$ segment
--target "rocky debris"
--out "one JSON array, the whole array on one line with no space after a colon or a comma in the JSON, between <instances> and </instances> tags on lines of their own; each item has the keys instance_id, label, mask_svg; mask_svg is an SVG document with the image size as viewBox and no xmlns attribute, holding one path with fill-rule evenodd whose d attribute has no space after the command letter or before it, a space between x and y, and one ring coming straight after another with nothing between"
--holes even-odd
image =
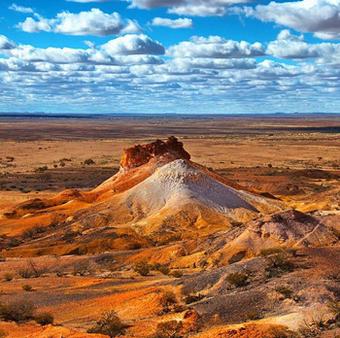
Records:
<instances>
[{"instance_id":1,"label":"rocky debris","mask_svg":"<svg viewBox=\"0 0 340 338\"><path fill-rule=\"evenodd\" d=\"M249 227L249 230L258 234L261 238L274 240L280 243L308 246L317 246L328 245L337 241L333 233L323 224L319 222L319 220L311 216L296 210L289 210L287 211L278 213L265 217L261 220L253 222Z\"/></svg>"},{"instance_id":2,"label":"rocky debris","mask_svg":"<svg viewBox=\"0 0 340 338\"><path fill-rule=\"evenodd\" d=\"M138 167L149 162L152 158L165 155L170 155L174 159L183 159L190 160L191 156L184 148L182 142L179 142L177 138L171 135L165 142L161 140L157 140L151 143L143 145L137 145L131 148L125 149L120 163L121 167L127 170L129 169Z\"/></svg>"}]
</instances>

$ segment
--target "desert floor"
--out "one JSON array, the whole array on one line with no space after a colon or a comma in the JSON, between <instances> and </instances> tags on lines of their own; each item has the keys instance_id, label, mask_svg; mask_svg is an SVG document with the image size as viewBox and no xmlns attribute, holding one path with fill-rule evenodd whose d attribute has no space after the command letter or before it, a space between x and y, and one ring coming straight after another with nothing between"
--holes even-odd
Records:
<instances>
[{"instance_id":1,"label":"desert floor","mask_svg":"<svg viewBox=\"0 0 340 338\"><path fill-rule=\"evenodd\" d=\"M270 192L271 184L277 175L281 181L283 176L292 176L296 170L320 169L330 171L340 171L340 116L309 116L300 118L259 117L255 118L215 117L210 119L198 118L150 118L64 119L0 119L0 207L21 200L30 198L34 195L46 194L69 188L92 188L115 173L119 167L119 162L123 149L137 143L146 143L155 139L175 135L183 141L194 161L236 178L241 182L255 175L259 184L274 176L266 186L266 190ZM82 164L86 159L92 159L95 163L91 165ZM306 173L307 177L313 178L313 173Z\"/></svg>"},{"instance_id":2,"label":"desert floor","mask_svg":"<svg viewBox=\"0 0 340 338\"><path fill-rule=\"evenodd\" d=\"M340 153L340 116L308 116L299 117L215 117L211 118L167 117L72 119L26 119L18 118L14 119L0 118L0 210L4 210L15 204L36 197L46 197L68 188L88 189L94 187L117 172L122 150L136 143L144 143L174 135L179 138L192 156L192 160L210 168L222 175L236 181L240 184L279 197L290 205L304 211L316 213L328 210L324 205L337 203L333 192L339 193ZM29 297L43 309L53 313L57 322L71 330L85 331L107 306L114 307L128 323L139 321L139 326L135 326L130 332L138 338L145 321L145 337L152 328L154 316L158 313L160 291L169 289L177 293L179 289L175 279L158 274L148 278L119 274L107 280L103 275L89 276L72 276L72 267L77 257L52 257L36 258L36 263L53 268L59 265L71 274L55 278L55 274L27 281L19 278L9 283L0 278L0 299ZM12 334L8 337L35 337L44 329L34 324L26 324L24 329L13 324L1 323L0 329ZM3 264L1 274L12 273L29 263L26 259L10 258ZM319 251L309 251L303 254L313 261L326 259L325 269L331 271L334 261L327 260ZM290 317L277 319L277 324L286 324L293 329L298 311ZM36 292L27 292L22 289L23 284L30 284ZM216 334L207 332L206 337L218 336L218 322ZM78 337L75 333L65 332L66 336ZM335 253L331 250L326 254L336 258ZM54 336L53 327L46 335ZM316 276L320 271L312 271ZM23 336L25 330L30 333Z\"/></svg>"}]
</instances>

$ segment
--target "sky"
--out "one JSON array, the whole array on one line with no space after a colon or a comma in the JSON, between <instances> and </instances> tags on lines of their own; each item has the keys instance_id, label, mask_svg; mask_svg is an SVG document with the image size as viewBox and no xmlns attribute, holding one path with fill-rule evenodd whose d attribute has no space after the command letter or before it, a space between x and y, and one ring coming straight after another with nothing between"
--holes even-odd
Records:
<instances>
[{"instance_id":1,"label":"sky","mask_svg":"<svg viewBox=\"0 0 340 338\"><path fill-rule=\"evenodd\" d=\"M158 113L209 114L299 112L303 113L322 112L340 113L340 0L266 1L262 0L122 0L0 0L0 112L99 113Z\"/></svg>"}]
</instances>

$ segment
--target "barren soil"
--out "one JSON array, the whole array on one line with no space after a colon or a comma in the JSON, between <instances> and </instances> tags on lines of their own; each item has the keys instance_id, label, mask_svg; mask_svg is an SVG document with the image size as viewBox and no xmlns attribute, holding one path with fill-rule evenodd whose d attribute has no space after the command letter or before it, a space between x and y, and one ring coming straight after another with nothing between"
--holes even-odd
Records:
<instances>
[{"instance_id":1,"label":"barren soil","mask_svg":"<svg viewBox=\"0 0 340 338\"><path fill-rule=\"evenodd\" d=\"M125 267L118 269L117 264L129 259L132 263L138 261L138 257L162 256L169 257L183 248L176 244L153 249L133 248L133 254L122 245L121 250L110 254L106 259L101 255L81 255L26 257L9 257L0 264L0 302L31 300L39 311L52 313L58 326L41 326L32 321L27 323L0 322L0 338L3 331L9 337L87 337L86 331L91 328L104 310L113 309L128 326L123 337L153 337L158 323L181 319L185 325L196 327L185 332L185 337L291 337L288 330L298 331L303 322L306 310L311 317L322 314L325 318L329 318L328 299L339 298L339 250L337 246L303 249L290 257L295 267L294 271L266 280L265 273L267 258L260 256L211 270L191 265L195 257L184 254L181 263L182 277L167 276L154 270L149 276L144 277ZM118 172L122 149L175 134L183 142L193 161L212 169L216 173L249 189L254 189L265 196L283 201L290 208L295 208L321 220L336 233L340 230L340 116L319 116L297 117L217 117L211 118L167 117L72 119L14 119L0 118L0 211L32 198L46 198L71 187L88 191ZM226 276L236 271L247 271L251 282L237 290L225 283ZM183 308L166 312L161 304L161 298L165 291L172 291ZM44 270L40 277L27 279L20 276L20 271L32 265ZM276 289L283 285L292 290L293 294L285 299ZM81 261L86 261L87 271L83 276L74 272ZM339 333L333 326L318 336L332 337ZM195 315L186 314L188 310L199 313L205 324L196 322ZM203 297L188 304L184 298L193 294ZM209 238L209 245L214 245L220 235L216 233L216 238ZM25 284L32 286L33 291L22 290ZM6 274L11 274L14 280L6 281ZM287 336L277 335L282 329ZM89 337L105 337L100 335L89 335ZM125 232L121 238L129 238ZM188 268L182 268L188 260ZM189 243L185 249L191 251Z\"/></svg>"}]
</instances>

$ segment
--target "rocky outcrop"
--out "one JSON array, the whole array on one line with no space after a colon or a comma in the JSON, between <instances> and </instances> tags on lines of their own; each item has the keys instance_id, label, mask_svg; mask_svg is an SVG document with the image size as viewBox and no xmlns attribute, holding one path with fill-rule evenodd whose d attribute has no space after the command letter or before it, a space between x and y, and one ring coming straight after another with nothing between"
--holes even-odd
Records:
<instances>
[{"instance_id":1,"label":"rocky outcrop","mask_svg":"<svg viewBox=\"0 0 340 338\"><path fill-rule=\"evenodd\" d=\"M277 242L277 244L282 243L286 245L305 246L319 246L328 245L336 242L336 238L331 230L330 230L317 219L312 216L303 213L296 210L288 210L288 211L277 213L272 215L266 216L261 220L256 221L250 224L248 230L257 234L259 237L263 239Z\"/></svg>"},{"instance_id":2,"label":"rocky outcrop","mask_svg":"<svg viewBox=\"0 0 340 338\"><path fill-rule=\"evenodd\" d=\"M190 160L190 155L184 148L182 142L179 142L177 138L171 135L165 142L161 140L157 140L151 143L143 145L137 145L131 148L125 149L120 163L121 167L127 170L129 169L138 167L149 162L152 158L167 155L169 155L173 160L178 159L183 159Z\"/></svg>"}]
</instances>

